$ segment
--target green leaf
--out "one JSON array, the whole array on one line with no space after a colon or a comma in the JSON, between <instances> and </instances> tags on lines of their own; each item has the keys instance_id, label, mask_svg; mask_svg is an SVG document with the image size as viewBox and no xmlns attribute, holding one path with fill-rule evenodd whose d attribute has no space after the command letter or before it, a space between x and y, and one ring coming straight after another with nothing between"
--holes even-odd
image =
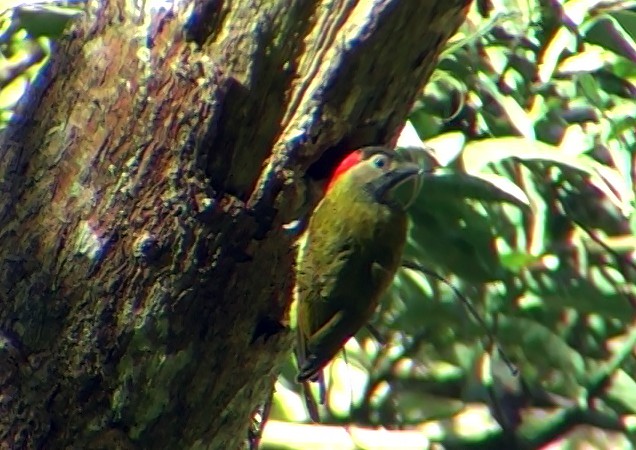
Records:
<instances>
[{"instance_id":1,"label":"green leaf","mask_svg":"<svg viewBox=\"0 0 636 450\"><path fill-rule=\"evenodd\" d=\"M421 331L425 325L430 331L431 342L446 346L451 345L457 335L453 333L445 333L440 328L449 323L457 323L463 319L464 314L456 300L452 297L447 301L436 296L437 291L435 285L430 283L428 279L421 273L404 269L399 272L390 291L389 295L398 297L403 304L399 307L387 311L392 328L415 334ZM397 303L395 297L392 303Z\"/></svg>"},{"instance_id":2,"label":"green leaf","mask_svg":"<svg viewBox=\"0 0 636 450\"><path fill-rule=\"evenodd\" d=\"M483 73L478 74L481 85L486 91L501 107L509 119L510 125L516 129L526 138L531 139L535 139L534 123L523 108L519 104L515 99L510 96L501 94L495 83L485 76Z\"/></svg>"},{"instance_id":3,"label":"green leaf","mask_svg":"<svg viewBox=\"0 0 636 450\"><path fill-rule=\"evenodd\" d=\"M495 243L495 238L488 218L478 213L466 201L449 199L444 200L428 198L423 193L410 210L411 222L410 239L414 246L427 261L451 271L461 277L474 282L486 282L503 278L505 272L499 261Z\"/></svg>"},{"instance_id":4,"label":"green leaf","mask_svg":"<svg viewBox=\"0 0 636 450\"><path fill-rule=\"evenodd\" d=\"M560 60L562 54L567 50L574 52L576 48L576 36L564 26L562 26L554 33L553 37L543 49L540 63L538 69L538 78L540 82L547 83L552 77Z\"/></svg>"},{"instance_id":5,"label":"green leaf","mask_svg":"<svg viewBox=\"0 0 636 450\"><path fill-rule=\"evenodd\" d=\"M564 338L556 333L546 326L533 320L517 317L507 317L499 322L497 336L506 349L515 348L524 355L521 359L525 363L519 368L525 379L530 378L537 382L550 378L551 387L566 395L576 398L582 390L580 383L583 379L586 372L586 368L584 360L580 353L568 345Z\"/></svg>"},{"instance_id":6,"label":"green leaf","mask_svg":"<svg viewBox=\"0 0 636 450\"><path fill-rule=\"evenodd\" d=\"M523 269L527 268L533 265L538 263L542 258L522 251L513 251L508 253L500 255L500 260L502 265L509 270L513 272L519 272Z\"/></svg>"},{"instance_id":7,"label":"green leaf","mask_svg":"<svg viewBox=\"0 0 636 450\"><path fill-rule=\"evenodd\" d=\"M601 97L600 92L602 92L597 82L593 76L589 74L583 74L578 77L578 81L586 97L590 102L593 105L598 109L602 109L604 105L603 99Z\"/></svg>"},{"instance_id":8,"label":"green leaf","mask_svg":"<svg viewBox=\"0 0 636 450\"><path fill-rule=\"evenodd\" d=\"M605 317L629 321L633 315L633 308L625 295L616 291L613 287L608 285L602 290L597 283L593 283L589 280L584 278L561 280L554 273L550 278L544 277L540 283L532 283L529 290L535 295L542 298L547 308L559 311L565 308L571 308L583 314L588 313L595 313Z\"/></svg>"},{"instance_id":9,"label":"green leaf","mask_svg":"<svg viewBox=\"0 0 636 450\"><path fill-rule=\"evenodd\" d=\"M512 159L527 162L533 161L556 165L589 174L595 174L595 169L601 165L586 155L566 153L558 147L534 140L530 140L522 137L499 137L469 142L462 153L462 161L467 172L474 173L482 171L487 164L500 162L507 159Z\"/></svg>"},{"instance_id":10,"label":"green leaf","mask_svg":"<svg viewBox=\"0 0 636 450\"><path fill-rule=\"evenodd\" d=\"M17 17L22 27L26 29L32 37L37 37L44 36L52 38L57 38L61 36L64 30L72 20L82 14L82 10L78 8L47 6L43 7L22 7L17 10Z\"/></svg>"},{"instance_id":11,"label":"green leaf","mask_svg":"<svg viewBox=\"0 0 636 450\"><path fill-rule=\"evenodd\" d=\"M622 370L618 370L613 375L607 390L605 391L605 395L611 400L620 404L628 411L632 413L636 413L636 380L631 376Z\"/></svg>"},{"instance_id":12,"label":"green leaf","mask_svg":"<svg viewBox=\"0 0 636 450\"><path fill-rule=\"evenodd\" d=\"M605 48L636 63L636 46L633 23L634 21L634 13L630 11L620 11L612 14L604 15L598 20L592 22L591 26L587 31L585 36L587 41ZM628 31L623 27L622 23L628 26Z\"/></svg>"},{"instance_id":13,"label":"green leaf","mask_svg":"<svg viewBox=\"0 0 636 450\"><path fill-rule=\"evenodd\" d=\"M411 388L400 389L399 393L395 396L400 405L399 410L400 414L404 417L405 422L410 424L419 423L425 421L451 417L461 411L465 405L462 401L430 394L415 386Z\"/></svg>"},{"instance_id":14,"label":"green leaf","mask_svg":"<svg viewBox=\"0 0 636 450\"><path fill-rule=\"evenodd\" d=\"M594 72L602 68L607 62L607 53L600 47L590 45L587 46L585 51L578 53L566 58L559 64L558 68L559 76L581 73L587 73Z\"/></svg>"},{"instance_id":15,"label":"green leaf","mask_svg":"<svg viewBox=\"0 0 636 450\"><path fill-rule=\"evenodd\" d=\"M618 21L625 31L632 39L636 40L636 12L632 10L626 9L621 10L613 11L609 14Z\"/></svg>"},{"instance_id":16,"label":"green leaf","mask_svg":"<svg viewBox=\"0 0 636 450\"><path fill-rule=\"evenodd\" d=\"M508 179L500 176L491 174L477 175L458 173L447 173L424 178L419 198L425 197L425 201L460 201L464 199L472 199L490 202L505 202L513 204L523 209L527 209L531 203L523 191Z\"/></svg>"}]
</instances>

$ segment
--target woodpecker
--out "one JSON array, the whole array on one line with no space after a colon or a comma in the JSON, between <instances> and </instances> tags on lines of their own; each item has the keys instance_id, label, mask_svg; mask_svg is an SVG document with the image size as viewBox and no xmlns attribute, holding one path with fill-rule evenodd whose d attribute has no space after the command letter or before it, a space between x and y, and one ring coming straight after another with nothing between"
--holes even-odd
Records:
<instances>
[{"instance_id":1,"label":"woodpecker","mask_svg":"<svg viewBox=\"0 0 636 450\"><path fill-rule=\"evenodd\" d=\"M408 180L419 177L422 171L417 164L403 159L400 154L383 147L365 147L350 153L336 168L327 184L325 195L314 210L304 235L300 238L296 264L295 299L297 303L297 350L298 368L297 381L303 384L321 379L322 370L344 345L371 317L381 296L388 287L400 265L407 234L407 216L403 207L392 196L396 187Z\"/></svg>"}]
</instances>

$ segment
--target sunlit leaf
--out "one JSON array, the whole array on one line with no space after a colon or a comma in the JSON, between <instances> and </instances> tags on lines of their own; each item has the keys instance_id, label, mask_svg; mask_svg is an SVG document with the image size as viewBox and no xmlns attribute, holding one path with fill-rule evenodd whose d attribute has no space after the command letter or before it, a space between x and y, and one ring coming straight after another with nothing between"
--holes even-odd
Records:
<instances>
[{"instance_id":1,"label":"sunlit leaf","mask_svg":"<svg viewBox=\"0 0 636 450\"><path fill-rule=\"evenodd\" d=\"M621 404L625 408L631 412L636 414L636 381L633 376L628 375L624 370L618 370L613 376L609 386L605 393L605 395L614 401Z\"/></svg>"},{"instance_id":2,"label":"sunlit leaf","mask_svg":"<svg viewBox=\"0 0 636 450\"><path fill-rule=\"evenodd\" d=\"M541 258L521 251L517 251L501 255L500 260L502 265L509 270L514 272L518 272L523 269L531 266L539 262Z\"/></svg>"},{"instance_id":3,"label":"sunlit leaf","mask_svg":"<svg viewBox=\"0 0 636 450\"><path fill-rule=\"evenodd\" d=\"M596 47L594 48L587 48L585 52L578 53L566 58L559 64L558 71L561 74L590 73L598 70L604 66L606 62L606 56L601 48Z\"/></svg>"},{"instance_id":4,"label":"sunlit leaf","mask_svg":"<svg viewBox=\"0 0 636 450\"><path fill-rule=\"evenodd\" d=\"M458 157L464 146L466 139L462 132L451 132L449 133L441 134L427 141L427 143L434 151L435 157L441 166L446 166Z\"/></svg>"},{"instance_id":5,"label":"sunlit leaf","mask_svg":"<svg viewBox=\"0 0 636 450\"><path fill-rule=\"evenodd\" d=\"M567 50L573 51L575 49L576 41L576 36L569 30L565 27L560 27L554 36L544 49L539 68L538 77L541 82L548 82L552 77L557 67L562 54Z\"/></svg>"},{"instance_id":6,"label":"sunlit leaf","mask_svg":"<svg viewBox=\"0 0 636 450\"><path fill-rule=\"evenodd\" d=\"M585 155L571 155L559 150L559 148L539 141L530 140L520 137L501 137L469 142L462 153L462 158L464 166L469 173L480 172L487 164L494 163L507 159L542 162L562 166L585 173L594 174L594 169L601 165Z\"/></svg>"},{"instance_id":7,"label":"sunlit leaf","mask_svg":"<svg viewBox=\"0 0 636 450\"><path fill-rule=\"evenodd\" d=\"M518 130L523 136L529 139L535 139L534 124L526 112L517 102L513 97L506 95L502 95L493 82L482 74L479 74L479 78L482 85L492 98L499 103L505 114L508 116L511 126Z\"/></svg>"}]
</instances>

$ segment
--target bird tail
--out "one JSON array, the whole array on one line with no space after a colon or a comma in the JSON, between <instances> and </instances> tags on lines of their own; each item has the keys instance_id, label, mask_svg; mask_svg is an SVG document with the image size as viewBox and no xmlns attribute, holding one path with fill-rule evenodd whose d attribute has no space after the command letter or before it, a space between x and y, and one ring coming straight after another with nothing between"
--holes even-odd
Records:
<instances>
[{"instance_id":1,"label":"bird tail","mask_svg":"<svg viewBox=\"0 0 636 450\"><path fill-rule=\"evenodd\" d=\"M314 422L320 422L320 417L318 404L311 390L310 382L319 382L319 398L318 400L321 405L324 405L326 398L326 387L322 370L320 370L307 380L300 381L302 388L302 393L309 417ZM297 343L295 351L297 366L300 374L307 361L306 352L305 340L298 326L297 329Z\"/></svg>"}]
</instances>

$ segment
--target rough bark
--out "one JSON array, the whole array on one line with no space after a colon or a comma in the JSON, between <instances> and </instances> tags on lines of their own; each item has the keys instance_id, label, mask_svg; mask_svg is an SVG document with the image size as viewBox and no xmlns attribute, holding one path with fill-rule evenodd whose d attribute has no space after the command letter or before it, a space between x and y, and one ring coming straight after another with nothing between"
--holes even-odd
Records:
<instances>
[{"instance_id":1,"label":"rough bark","mask_svg":"<svg viewBox=\"0 0 636 450\"><path fill-rule=\"evenodd\" d=\"M38 86L20 106L19 121L4 133L0 150L0 448L239 448L254 407L270 393L279 365L291 348L290 333L284 330L266 339L267 326L285 321L290 295L293 238L280 227L299 213L310 176L319 178L336 155L353 146L390 142L433 67L439 49L462 21L466 0L195 1L152 16L141 14L132 0L92 1L65 40L61 41Z\"/></svg>"}]
</instances>

